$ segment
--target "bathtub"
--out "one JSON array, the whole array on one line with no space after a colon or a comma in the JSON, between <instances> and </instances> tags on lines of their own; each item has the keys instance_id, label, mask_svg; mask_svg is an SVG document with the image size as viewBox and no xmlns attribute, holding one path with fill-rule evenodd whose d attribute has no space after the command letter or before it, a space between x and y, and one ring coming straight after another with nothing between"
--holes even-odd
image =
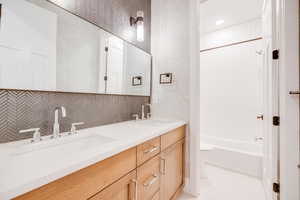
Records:
<instances>
[{"instance_id":1,"label":"bathtub","mask_svg":"<svg viewBox=\"0 0 300 200\"><path fill-rule=\"evenodd\" d=\"M201 159L203 159L205 163L209 164L240 173L251 176L256 177L262 179L262 163L263 153L262 144L254 142L253 143L249 142L249 143L243 141L223 139L207 136L201 135L200 140L201 138L201 144L204 145L208 144L214 147L211 151L207 152Z\"/></svg>"}]
</instances>

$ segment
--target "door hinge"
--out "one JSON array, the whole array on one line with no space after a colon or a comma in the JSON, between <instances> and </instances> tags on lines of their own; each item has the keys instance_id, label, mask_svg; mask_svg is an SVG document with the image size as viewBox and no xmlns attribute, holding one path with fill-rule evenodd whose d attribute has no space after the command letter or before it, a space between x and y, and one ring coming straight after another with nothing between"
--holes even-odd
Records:
<instances>
[{"instance_id":1,"label":"door hinge","mask_svg":"<svg viewBox=\"0 0 300 200\"><path fill-rule=\"evenodd\" d=\"M280 184L278 183L273 183L273 192L278 193L280 193Z\"/></svg>"},{"instance_id":2,"label":"door hinge","mask_svg":"<svg viewBox=\"0 0 300 200\"><path fill-rule=\"evenodd\" d=\"M280 124L280 117L278 116L273 116L273 125L275 126L279 126Z\"/></svg>"},{"instance_id":3,"label":"door hinge","mask_svg":"<svg viewBox=\"0 0 300 200\"><path fill-rule=\"evenodd\" d=\"M273 60L278 60L279 58L279 50L277 49L278 50L273 50L273 54L272 52L273 56L272 54Z\"/></svg>"},{"instance_id":4,"label":"door hinge","mask_svg":"<svg viewBox=\"0 0 300 200\"><path fill-rule=\"evenodd\" d=\"M2 4L0 2L0 24L1 26L2 18Z\"/></svg>"},{"instance_id":5,"label":"door hinge","mask_svg":"<svg viewBox=\"0 0 300 200\"><path fill-rule=\"evenodd\" d=\"M105 47L105 51L108 52L108 47Z\"/></svg>"},{"instance_id":6,"label":"door hinge","mask_svg":"<svg viewBox=\"0 0 300 200\"><path fill-rule=\"evenodd\" d=\"M104 76L104 81L107 81L108 80L108 76Z\"/></svg>"},{"instance_id":7,"label":"door hinge","mask_svg":"<svg viewBox=\"0 0 300 200\"><path fill-rule=\"evenodd\" d=\"M0 20L2 16L2 4L0 2Z\"/></svg>"}]
</instances>

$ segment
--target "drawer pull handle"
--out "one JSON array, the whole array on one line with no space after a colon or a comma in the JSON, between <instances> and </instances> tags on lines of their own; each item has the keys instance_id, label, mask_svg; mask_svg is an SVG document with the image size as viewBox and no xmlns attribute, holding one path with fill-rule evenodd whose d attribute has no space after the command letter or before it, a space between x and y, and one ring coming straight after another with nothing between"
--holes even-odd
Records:
<instances>
[{"instance_id":1,"label":"drawer pull handle","mask_svg":"<svg viewBox=\"0 0 300 200\"><path fill-rule=\"evenodd\" d=\"M160 169L161 174L165 175L166 169L166 159L162 158L161 157L161 162L163 162L163 164L161 164ZM163 170L162 168L163 166Z\"/></svg>"},{"instance_id":2,"label":"drawer pull handle","mask_svg":"<svg viewBox=\"0 0 300 200\"><path fill-rule=\"evenodd\" d=\"M145 186L143 187L148 187L154 184L158 179L158 175L157 174L153 174L152 176L153 178L147 183L142 184Z\"/></svg>"},{"instance_id":3,"label":"drawer pull handle","mask_svg":"<svg viewBox=\"0 0 300 200\"><path fill-rule=\"evenodd\" d=\"M134 183L135 187L134 196L134 200L138 200L138 184L137 180L133 179L132 178L131 182Z\"/></svg>"},{"instance_id":4,"label":"drawer pull handle","mask_svg":"<svg viewBox=\"0 0 300 200\"><path fill-rule=\"evenodd\" d=\"M158 150L158 147L154 146L150 149L148 149L144 151L144 154L146 154L154 152Z\"/></svg>"}]
</instances>

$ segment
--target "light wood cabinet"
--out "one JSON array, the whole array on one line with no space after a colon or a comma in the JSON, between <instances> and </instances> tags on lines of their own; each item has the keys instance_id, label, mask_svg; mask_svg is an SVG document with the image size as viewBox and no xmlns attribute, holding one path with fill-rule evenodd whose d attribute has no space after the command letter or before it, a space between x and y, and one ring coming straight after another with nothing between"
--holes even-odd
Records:
<instances>
[{"instance_id":1,"label":"light wood cabinet","mask_svg":"<svg viewBox=\"0 0 300 200\"><path fill-rule=\"evenodd\" d=\"M158 154L157 156L153 158L141 166L137 169L138 190L138 199L141 200L152 200L156 193L159 191L160 187L160 158Z\"/></svg>"},{"instance_id":2,"label":"light wood cabinet","mask_svg":"<svg viewBox=\"0 0 300 200\"><path fill-rule=\"evenodd\" d=\"M158 191L152 198L151 200L160 200L160 192Z\"/></svg>"},{"instance_id":3,"label":"light wood cabinet","mask_svg":"<svg viewBox=\"0 0 300 200\"><path fill-rule=\"evenodd\" d=\"M184 150L185 126L183 126L151 140L113 156L107 159L85 168L32 191L15 198L15 200L174 200L180 195L184 182Z\"/></svg>"},{"instance_id":4,"label":"light wood cabinet","mask_svg":"<svg viewBox=\"0 0 300 200\"><path fill-rule=\"evenodd\" d=\"M175 193L182 188L183 184L184 172L184 140L182 140L167 148L164 152L161 153L161 185L160 189L161 193L161 200L168 200L173 199L173 196L177 194Z\"/></svg>"},{"instance_id":5,"label":"light wood cabinet","mask_svg":"<svg viewBox=\"0 0 300 200\"><path fill-rule=\"evenodd\" d=\"M137 200L137 184L138 184L136 180L136 172L135 170L129 174L102 191L89 199L90 200Z\"/></svg>"},{"instance_id":6,"label":"light wood cabinet","mask_svg":"<svg viewBox=\"0 0 300 200\"><path fill-rule=\"evenodd\" d=\"M107 159L88 167L71 174L39 188L14 199L18 200L85 200L89 198L94 195L133 170L136 169L136 147L128 150Z\"/></svg>"},{"instance_id":7,"label":"light wood cabinet","mask_svg":"<svg viewBox=\"0 0 300 200\"><path fill-rule=\"evenodd\" d=\"M137 165L139 166L151 158L160 153L160 137L157 137L142 144L137 146Z\"/></svg>"},{"instance_id":8,"label":"light wood cabinet","mask_svg":"<svg viewBox=\"0 0 300 200\"><path fill-rule=\"evenodd\" d=\"M182 126L167 133L161 136L161 150L163 151L170 146L178 141L183 139L185 136L185 126Z\"/></svg>"}]
</instances>

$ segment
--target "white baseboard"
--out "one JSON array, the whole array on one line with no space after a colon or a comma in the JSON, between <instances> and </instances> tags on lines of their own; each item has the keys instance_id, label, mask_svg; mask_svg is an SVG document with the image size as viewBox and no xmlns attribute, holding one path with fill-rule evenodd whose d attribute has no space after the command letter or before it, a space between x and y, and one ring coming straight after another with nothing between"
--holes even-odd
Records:
<instances>
[{"instance_id":1,"label":"white baseboard","mask_svg":"<svg viewBox=\"0 0 300 200\"><path fill-rule=\"evenodd\" d=\"M191 189L190 179L189 178L185 178L185 183L184 190L183 188L184 193L188 194L194 197L198 197L199 195L200 194L196 194L194 193L192 187Z\"/></svg>"}]
</instances>

